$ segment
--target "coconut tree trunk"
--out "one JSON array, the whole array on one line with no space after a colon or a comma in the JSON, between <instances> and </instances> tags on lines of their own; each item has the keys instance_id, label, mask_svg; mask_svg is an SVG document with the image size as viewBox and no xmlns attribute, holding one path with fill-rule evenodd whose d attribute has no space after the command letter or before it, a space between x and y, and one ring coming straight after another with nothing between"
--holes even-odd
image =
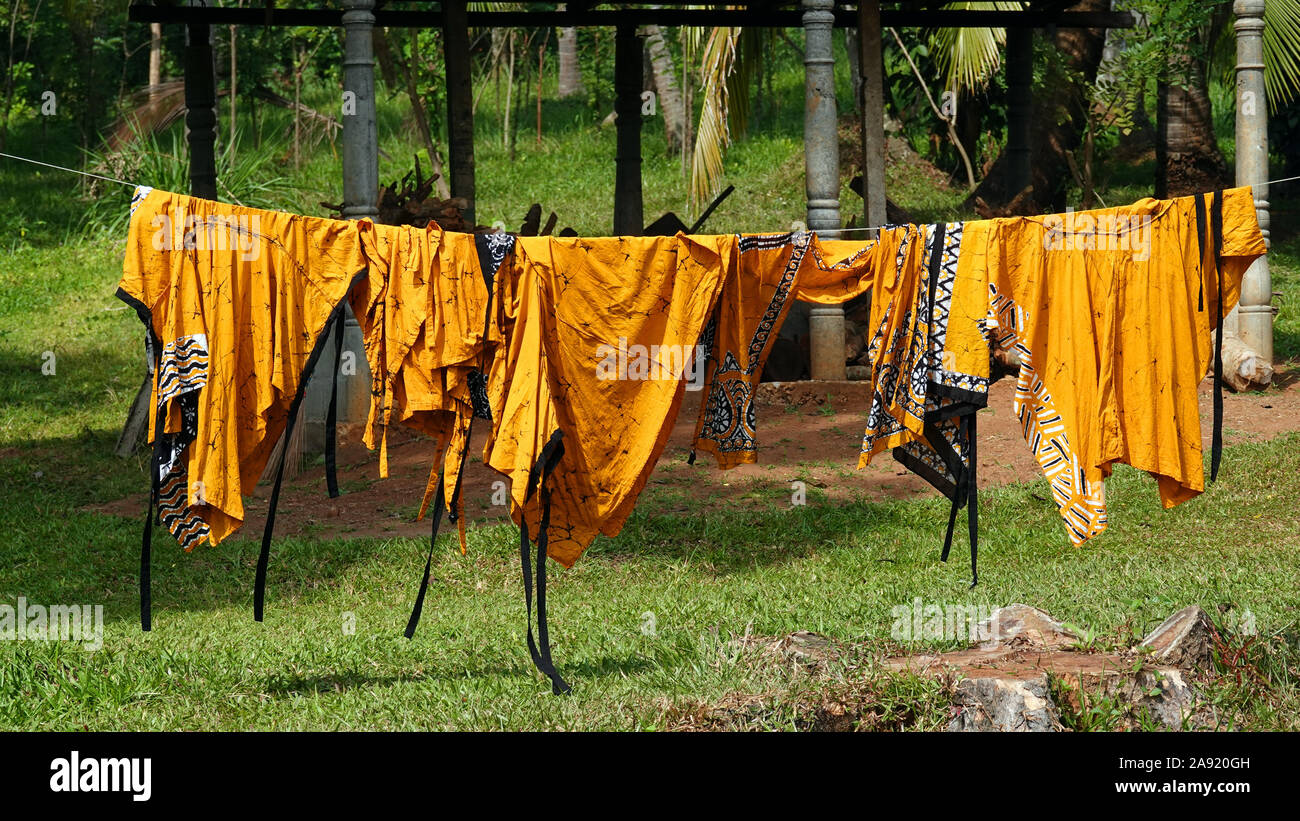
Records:
<instances>
[{"instance_id":1,"label":"coconut tree trunk","mask_svg":"<svg viewBox=\"0 0 1300 821\"><path fill-rule=\"evenodd\" d=\"M658 112L662 114L669 153L680 152L685 138L686 118L684 104L676 78L676 70L662 31L658 25L649 25L644 28L646 35L644 43L652 71L653 86L657 96Z\"/></svg>"},{"instance_id":2,"label":"coconut tree trunk","mask_svg":"<svg viewBox=\"0 0 1300 821\"><path fill-rule=\"evenodd\" d=\"M157 96L157 88L161 83L162 31L161 23L151 23L150 28L150 42L148 76L148 83L151 90L149 99L154 100Z\"/></svg>"},{"instance_id":3,"label":"coconut tree trunk","mask_svg":"<svg viewBox=\"0 0 1300 821\"><path fill-rule=\"evenodd\" d=\"M1228 167L1214 135L1213 113L1209 97L1205 64L1184 54L1175 58L1187 65L1189 81L1186 86L1162 83L1158 87L1156 156L1157 161L1155 195L1159 198L1175 197L1222 187L1228 182Z\"/></svg>"},{"instance_id":4,"label":"coconut tree trunk","mask_svg":"<svg viewBox=\"0 0 1300 821\"><path fill-rule=\"evenodd\" d=\"M558 95L561 99L585 93L578 62L577 47L578 32L575 27L559 28L558 43Z\"/></svg>"}]
</instances>

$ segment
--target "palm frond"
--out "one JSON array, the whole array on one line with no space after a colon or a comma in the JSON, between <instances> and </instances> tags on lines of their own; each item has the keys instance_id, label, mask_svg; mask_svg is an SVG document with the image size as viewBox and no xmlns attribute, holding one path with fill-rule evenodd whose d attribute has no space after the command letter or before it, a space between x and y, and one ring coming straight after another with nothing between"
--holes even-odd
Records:
<instances>
[{"instance_id":1,"label":"palm frond","mask_svg":"<svg viewBox=\"0 0 1300 821\"><path fill-rule=\"evenodd\" d=\"M1006 37L1005 28L942 28L934 30L930 37L930 46L943 77L944 89L973 92L980 90L999 66ZM1025 6L1020 2L953 2L945 5L945 9L1017 11Z\"/></svg>"},{"instance_id":2,"label":"palm frond","mask_svg":"<svg viewBox=\"0 0 1300 821\"><path fill-rule=\"evenodd\" d=\"M692 207L697 209L720 189L723 171L723 154L731 141L728 119L730 96L730 78L737 55L737 45L742 29L734 27L716 27L709 32L701 53L700 83L703 103L692 159L690 194Z\"/></svg>"},{"instance_id":3,"label":"palm frond","mask_svg":"<svg viewBox=\"0 0 1300 821\"><path fill-rule=\"evenodd\" d=\"M1300 0L1268 0L1264 14L1265 25L1263 40L1265 86L1270 105L1275 110L1291 101L1300 90Z\"/></svg>"}]
</instances>

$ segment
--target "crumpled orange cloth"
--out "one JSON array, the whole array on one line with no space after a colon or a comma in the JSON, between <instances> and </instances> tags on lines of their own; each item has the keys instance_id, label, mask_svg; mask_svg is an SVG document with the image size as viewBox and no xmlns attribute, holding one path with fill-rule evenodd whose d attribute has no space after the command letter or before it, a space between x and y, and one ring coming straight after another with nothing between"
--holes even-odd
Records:
<instances>
[{"instance_id":1,"label":"crumpled orange cloth","mask_svg":"<svg viewBox=\"0 0 1300 821\"><path fill-rule=\"evenodd\" d=\"M365 267L354 223L242 207L142 187L135 191L119 296L134 308L147 326L152 357L157 358L151 404L164 420L160 431L151 413L149 438L163 437L159 505L161 519L183 546L190 550L205 538L215 545L239 527L245 517L241 494L251 494L276 442L286 428L289 410L326 326Z\"/></svg>"},{"instance_id":2,"label":"crumpled orange cloth","mask_svg":"<svg viewBox=\"0 0 1300 821\"><path fill-rule=\"evenodd\" d=\"M1105 529L1104 480L1120 462L1148 472L1157 479L1163 505L1168 509L1204 491L1203 453L1197 387L1212 362L1212 336L1220 309L1225 315L1237 302L1245 269L1266 251L1249 186L1222 191L1220 265L1215 264L1212 193L1166 200L1145 199L1122 207L1039 217L1005 218L992 221L988 250L991 324L999 327L1003 347L1015 346L1023 358L1016 407L1075 544ZM1198 197L1204 210L1198 221Z\"/></svg>"},{"instance_id":3,"label":"crumpled orange cloth","mask_svg":"<svg viewBox=\"0 0 1300 821\"><path fill-rule=\"evenodd\" d=\"M564 453L548 483L552 496L547 554L567 567L572 565L598 533L617 535L664 447L682 399L690 357L727 274L734 237L673 237L619 237L597 238L519 237L508 263L513 291L498 306L512 329L503 353L495 359L487 382L494 426L485 453L486 464L505 475L510 484L513 517L537 533L540 514L539 496L526 506L529 474L554 432L562 430Z\"/></svg>"}]
</instances>

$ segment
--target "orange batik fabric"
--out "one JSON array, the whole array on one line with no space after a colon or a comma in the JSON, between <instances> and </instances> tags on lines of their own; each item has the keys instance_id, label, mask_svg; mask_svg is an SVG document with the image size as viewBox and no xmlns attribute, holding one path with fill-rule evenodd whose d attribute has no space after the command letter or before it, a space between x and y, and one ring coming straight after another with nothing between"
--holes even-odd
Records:
<instances>
[{"instance_id":1,"label":"orange batik fabric","mask_svg":"<svg viewBox=\"0 0 1300 821\"><path fill-rule=\"evenodd\" d=\"M353 223L241 207L142 187L134 198L119 297L134 307L146 325L155 369L152 396L157 415L149 426L150 439L161 444L161 460L155 467L162 521L187 550L206 538L214 546L235 531L245 518L241 495L252 492L303 388L326 329L365 266Z\"/></svg>"},{"instance_id":2,"label":"orange batik fabric","mask_svg":"<svg viewBox=\"0 0 1300 821\"><path fill-rule=\"evenodd\" d=\"M512 327L506 352L494 361L488 384L494 427L484 461L510 479L513 515L537 534L542 511L529 492L541 478L533 472L549 443L562 450L547 485L551 500L547 549L551 557L570 567L597 534L617 536L664 447L683 396L686 374L706 320L722 286L735 237L677 237L624 237L592 238L520 237L507 264L514 291L502 301L503 321Z\"/></svg>"},{"instance_id":3,"label":"orange batik fabric","mask_svg":"<svg viewBox=\"0 0 1300 821\"><path fill-rule=\"evenodd\" d=\"M739 236L731 247L732 259L719 297L701 339L704 367L702 377L704 395L696 425L691 462L699 451L713 454L721 470L757 461L757 442L754 397L766 359L794 300L835 304L851 299L869 289L873 243L837 241L822 242L810 232Z\"/></svg>"},{"instance_id":4,"label":"orange batik fabric","mask_svg":"<svg viewBox=\"0 0 1300 821\"><path fill-rule=\"evenodd\" d=\"M1172 507L1204 491L1203 453L1197 387L1214 360L1213 333L1238 299L1243 272L1265 249L1249 187L1161 201L1148 198L1123 207L1040 217L993 220L989 257L990 319L999 345L1016 348L1022 360L1015 405L1027 439L1049 481L1072 541L1077 544L1105 530L1104 481L1119 462L1154 475L1164 507Z\"/></svg>"}]
</instances>

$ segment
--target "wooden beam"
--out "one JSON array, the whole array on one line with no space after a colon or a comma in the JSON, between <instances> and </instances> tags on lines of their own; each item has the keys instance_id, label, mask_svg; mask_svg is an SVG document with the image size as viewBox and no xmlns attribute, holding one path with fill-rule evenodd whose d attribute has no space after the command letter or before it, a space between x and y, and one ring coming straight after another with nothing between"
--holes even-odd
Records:
<instances>
[{"instance_id":1,"label":"wooden beam","mask_svg":"<svg viewBox=\"0 0 1300 821\"><path fill-rule=\"evenodd\" d=\"M622 26L617 29L615 41L615 103L617 147L615 160L616 174L613 231L616 236L641 235L644 229L641 166L641 94L643 87L643 52L642 43L633 26Z\"/></svg>"},{"instance_id":2,"label":"wooden beam","mask_svg":"<svg viewBox=\"0 0 1300 821\"><path fill-rule=\"evenodd\" d=\"M213 200L217 199L215 148L217 118L216 110L215 66L210 25L197 22L187 24L183 59L186 112L185 116L190 165L190 193L194 196Z\"/></svg>"},{"instance_id":3,"label":"wooden beam","mask_svg":"<svg viewBox=\"0 0 1300 821\"><path fill-rule=\"evenodd\" d=\"M664 26L737 26L761 28L800 28L803 16L798 10L755 8L736 9L638 8L585 10L571 7L563 11L480 11L467 13L467 25L477 28L508 27L611 27L656 24ZM895 27L1006 28L1130 28L1135 23L1128 12L1079 12L952 10L921 11L887 10L881 13L882 25ZM191 7L131 5L128 19L134 22L199 23L218 25L337 27L340 23L341 11L330 9L272 9L225 7ZM442 11L382 10L375 12L376 26L435 28L443 26ZM841 6L833 11L835 27L857 27L858 10Z\"/></svg>"},{"instance_id":4,"label":"wooden beam","mask_svg":"<svg viewBox=\"0 0 1300 821\"><path fill-rule=\"evenodd\" d=\"M466 0L447 0L443 4L444 62L446 79L449 189L452 196L464 198L468 204L462 214L469 225L475 225L475 175L473 97L469 35Z\"/></svg>"},{"instance_id":5,"label":"wooden beam","mask_svg":"<svg viewBox=\"0 0 1300 821\"><path fill-rule=\"evenodd\" d=\"M1033 31L1025 28L1007 32L1006 47L1006 68L1008 92L1007 133L1006 151L1009 165L1007 193L1010 199L1031 184L1031 120L1033 113Z\"/></svg>"},{"instance_id":6,"label":"wooden beam","mask_svg":"<svg viewBox=\"0 0 1300 821\"><path fill-rule=\"evenodd\" d=\"M883 81L882 30L879 0L861 0L859 7L859 41L862 84L861 119L863 163L862 171L865 227L883 226L887 222L885 181L886 141L884 129L885 114Z\"/></svg>"}]
</instances>

